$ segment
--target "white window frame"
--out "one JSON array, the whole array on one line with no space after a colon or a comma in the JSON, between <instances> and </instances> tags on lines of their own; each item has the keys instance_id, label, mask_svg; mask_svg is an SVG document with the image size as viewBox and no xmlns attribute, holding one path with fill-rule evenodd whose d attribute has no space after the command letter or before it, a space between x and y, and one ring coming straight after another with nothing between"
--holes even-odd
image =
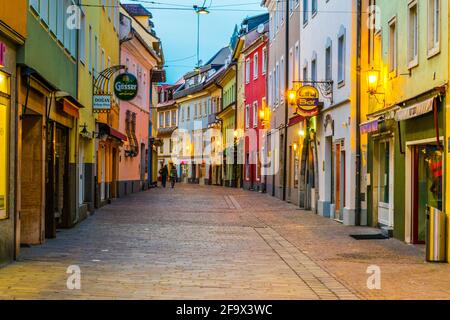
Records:
<instances>
[{"instance_id":1,"label":"white window frame","mask_svg":"<svg viewBox=\"0 0 450 320\"><path fill-rule=\"evenodd\" d=\"M441 41L440 41L442 30L441 25L442 25L441 21L442 1L440 0L428 0L428 12L427 16L428 16L427 20L428 30L428 59L440 53L440 45ZM436 13L436 3L438 5L438 9ZM438 17L435 17L437 13Z\"/></svg>"},{"instance_id":2,"label":"white window frame","mask_svg":"<svg viewBox=\"0 0 450 320\"><path fill-rule=\"evenodd\" d=\"M253 104L253 127L256 128L258 127L258 122L259 124L258 117L258 101L254 101Z\"/></svg>"},{"instance_id":3,"label":"white window frame","mask_svg":"<svg viewBox=\"0 0 450 320\"><path fill-rule=\"evenodd\" d=\"M250 125L250 105L246 105L245 108L245 128L248 129L249 129Z\"/></svg>"},{"instance_id":4,"label":"white window frame","mask_svg":"<svg viewBox=\"0 0 450 320\"><path fill-rule=\"evenodd\" d=\"M388 26L389 24L388 45L388 63L389 73L391 77L393 77L397 76L398 60L398 29L397 20L396 16L389 21ZM391 31L394 30L394 32Z\"/></svg>"},{"instance_id":5,"label":"white window frame","mask_svg":"<svg viewBox=\"0 0 450 320\"><path fill-rule=\"evenodd\" d=\"M251 68L251 64L250 59L246 59L245 72L245 80L246 84L249 84L250 83L250 79L251 75L250 76L251 70L250 72Z\"/></svg>"},{"instance_id":6,"label":"white window frame","mask_svg":"<svg viewBox=\"0 0 450 320\"><path fill-rule=\"evenodd\" d=\"M267 47L263 47L262 52L262 74L265 75L266 75L268 66L268 54Z\"/></svg>"},{"instance_id":7,"label":"white window frame","mask_svg":"<svg viewBox=\"0 0 450 320\"><path fill-rule=\"evenodd\" d=\"M407 37L408 43L408 68L410 69L417 66L419 62L419 48L418 50L419 44L419 11L418 0L413 0L408 5L408 39ZM413 22L413 9L415 12L415 19Z\"/></svg>"},{"instance_id":8,"label":"white window frame","mask_svg":"<svg viewBox=\"0 0 450 320\"><path fill-rule=\"evenodd\" d=\"M258 53L255 53L253 57L253 79L256 80L258 79L259 71L259 57Z\"/></svg>"}]
</instances>

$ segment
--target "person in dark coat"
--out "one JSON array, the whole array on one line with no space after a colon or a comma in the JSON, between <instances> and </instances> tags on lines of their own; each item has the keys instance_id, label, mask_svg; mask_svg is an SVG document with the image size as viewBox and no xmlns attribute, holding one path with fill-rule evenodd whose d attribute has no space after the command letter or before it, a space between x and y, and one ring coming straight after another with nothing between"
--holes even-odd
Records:
<instances>
[{"instance_id":1,"label":"person in dark coat","mask_svg":"<svg viewBox=\"0 0 450 320\"><path fill-rule=\"evenodd\" d=\"M167 181L168 177L169 174L167 165L164 165L164 166L160 171L161 176L162 180L162 187L165 188L166 188Z\"/></svg>"},{"instance_id":2,"label":"person in dark coat","mask_svg":"<svg viewBox=\"0 0 450 320\"><path fill-rule=\"evenodd\" d=\"M171 170L170 174L171 184L172 189L174 189L176 183L178 178L178 175L176 166L174 165Z\"/></svg>"}]
</instances>

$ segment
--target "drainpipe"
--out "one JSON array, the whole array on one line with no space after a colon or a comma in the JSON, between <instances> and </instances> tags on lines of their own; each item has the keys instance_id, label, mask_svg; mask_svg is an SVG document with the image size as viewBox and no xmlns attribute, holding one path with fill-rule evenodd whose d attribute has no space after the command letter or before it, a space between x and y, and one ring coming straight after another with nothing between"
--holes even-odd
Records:
<instances>
[{"instance_id":1,"label":"drainpipe","mask_svg":"<svg viewBox=\"0 0 450 320\"><path fill-rule=\"evenodd\" d=\"M361 78L361 38L362 28L361 24L362 18L362 9L361 0L357 0L357 66L356 70L357 74L356 79L357 84L356 87L357 92L356 95L356 158L356 168L355 201L355 210L356 208L355 223L357 226L361 225L361 199L360 197L361 191L361 135L359 126L361 122Z\"/></svg>"},{"instance_id":2,"label":"drainpipe","mask_svg":"<svg viewBox=\"0 0 450 320\"><path fill-rule=\"evenodd\" d=\"M289 1L286 1L286 14L285 29L286 27L285 34L285 55L284 59L285 63L285 86L283 94L285 95L284 101L285 105L284 140L284 144L283 167L283 201L286 201L287 189L287 158L288 150L287 146L288 142L288 120L289 122L288 113L289 106L286 94L289 84L289 69L290 71L288 54L289 52L289 20L290 16L289 11Z\"/></svg>"},{"instance_id":3,"label":"drainpipe","mask_svg":"<svg viewBox=\"0 0 450 320\"><path fill-rule=\"evenodd\" d=\"M147 165L148 183L148 187L150 188L153 182L152 180L153 174L152 166L153 160L153 146L151 142L152 138L153 125L152 121L153 109L153 87L152 72L150 72L150 82L149 107L150 105L148 132L148 161Z\"/></svg>"}]
</instances>

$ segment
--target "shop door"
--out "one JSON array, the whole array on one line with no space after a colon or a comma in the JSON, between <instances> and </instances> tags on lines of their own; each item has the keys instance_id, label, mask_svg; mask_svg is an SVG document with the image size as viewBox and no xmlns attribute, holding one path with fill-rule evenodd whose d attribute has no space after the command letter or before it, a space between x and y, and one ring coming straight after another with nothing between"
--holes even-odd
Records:
<instances>
[{"instance_id":1,"label":"shop door","mask_svg":"<svg viewBox=\"0 0 450 320\"><path fill-rule=\"evenodd\" d=\"M413 164L412 168L413 172L412 177L413 181L413 196L412 239L414 244L424 244L426 237L426 225L427 221L426 214L426 207L430 206L442 211L443 209L443 183L442 179L443 169L443 157L442 152L437 145L428 144L413 147Z\"/></svg>"},{"instance_id":2,"label":"shop door","mask_svg":"<svg viewBox=\"0 0 450 320\"><path fill-rule=\"evenodd\" d=\"M393 208L392 204L393 192L393 144L391 140L388 140L379 142L378 161L379 165L378 174L378 223L385 226L393 227L394 223L393 218Z\"/></svg>"},{"instance_id":3,"label":"shop door","mask_svg":"<svg viewBox=\"0 0 450 320\"><path fill-rule=\"evenodd\" d=\"M68 132L67 128L58 125L54 122L47 124L47 152L46 175L46 238L56 238L56 227L65 227L70 224L66 202L65 196L68 192Z\"/></svg>"},{"instance_id":4,"label":"shop door","mask_svg":"<svg viewBox=\"0 0 450 320\"><path fill-rule=\"evenodd\" d=\"M101 159L100 178L100 195L101 201L104 201L106 198L106 187L105 183L106 175L106 150L105 146L101 146Z\"/></svg>"},{"instance_id":5,"label":"shop door","mask_svg":"<svg viewBox=\"0 0 450 320\"><path fill-rule=\"evenodd\" d=\"M340 216L341 206L341 150L340 143L335 145L335 173L334 177L335 177L334 183L335 209L335 214L334 218L339 220Z\"/></svg>"},{"instance_id":6,"label":"shop door","mask_svg":"<svg viewBox=\"0 0 450 320\"><path fill-rule=\"evenodd\" d=\"M79 205L83 205L84 203L85 189L85 157L84 146L84 142L81 138L80 140L79 153Z\"/></svg>"}]
</instances>

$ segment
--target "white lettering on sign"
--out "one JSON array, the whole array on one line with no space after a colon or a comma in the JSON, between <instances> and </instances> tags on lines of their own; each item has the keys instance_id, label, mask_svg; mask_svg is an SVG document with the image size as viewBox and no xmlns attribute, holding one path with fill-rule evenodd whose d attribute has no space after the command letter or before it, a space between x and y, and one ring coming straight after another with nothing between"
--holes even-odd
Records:
<instances>
[{"instance_id":1,"label":"white lettering on sign","mask_svg":"<svg viewBox=\"0 0 450 320\"><path fill-rule=\"evenodd\" d=\"M137 85L133 84L122 84L121 82L117 82L115 86L116 90L120 92L120 91L125 90L137 90Z\"/></svg>"},{"instance_id":2,"label":"white lettering on sign","mask_svg":"<svg viewBox=\"0 0 450 320\"><path fill-rule=\"evenodd\" d=\"M96 110L107 110L111 109L111 96L109 95L94 95L93 98L93 109Z\"/></svg>"}]
</instances>

